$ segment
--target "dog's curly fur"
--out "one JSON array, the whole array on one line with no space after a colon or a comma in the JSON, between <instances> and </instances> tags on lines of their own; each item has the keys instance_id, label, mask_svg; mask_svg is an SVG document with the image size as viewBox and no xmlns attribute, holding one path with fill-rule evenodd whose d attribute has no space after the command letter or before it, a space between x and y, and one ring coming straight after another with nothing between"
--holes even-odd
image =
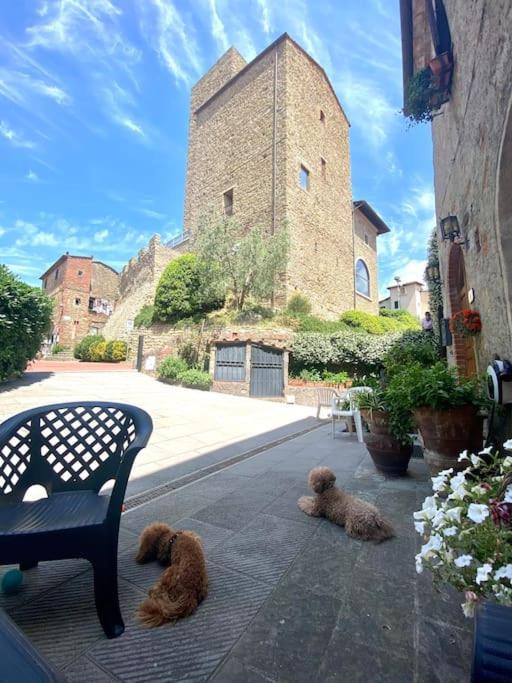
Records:
<instances>
[{"instance_id":1,"label":"dog's curly fur","mask_svg":"<svg viewBox=\"0 0 512 683\"><path fill-rule=\"evenodd\" d=\"M303 496L298 501L299 508L308 515L324 517L333 522L345 528L347 535L360 540L380 542L394 536L392 525L382 517L377 509L371 504L345 492L335 486L336 476L328 467L317 467L310 471L308 481L310 488L316 493L316 497Z\"/></svg>"},{"instance_id":2,"label":"dog's curly fur","mask_svg":"<svg viewBox=\"0 0 512 683\"><path fill-rule=\"evenodd\" d=\"M144 624L151 627L174 621L192 614L208 593L208 580L205 561L200 537L188 530L178 531L161 522L155 522L145 528L141 535L139 548L136 558L137 563L144 563L156 560L167 567L163 572L159 580L149 591L149 596L139 608L139 617Z\"/></svg>"}]
</instances>

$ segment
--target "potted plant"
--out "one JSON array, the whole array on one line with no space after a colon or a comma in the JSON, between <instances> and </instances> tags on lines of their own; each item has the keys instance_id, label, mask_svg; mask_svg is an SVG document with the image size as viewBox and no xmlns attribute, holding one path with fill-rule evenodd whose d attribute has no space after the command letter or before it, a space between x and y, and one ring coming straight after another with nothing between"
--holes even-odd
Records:
<instances>
[{"instance_id":1,"label":"potted plant","mask_svg":"<svg viewBox=\"0 0 512 683\"><path fill-rule=\"evenodd\" d=\"M425 542L416 558L416 569L419 574L425 569L431 570L435 582L445 582L466 593L462 608L467 618L473 615L476 605L484 601L491 601L503 605L512 605L512 455L507 457L486 447L477 455L461 454L458 461L465 468L459 473L452 469L444 470L432 479L434 494L426 498L420 511L414 513L415 528L424 538ZM504 448L512 448L512 439L504 444Z\"/></svg>"},{"instance_id":2,"label":"potted plant","mask_svg":"<svg viewBox=\"0 0 512 683\"><path fill-rule=\"evenodd\" d=\"M452 332L466 336L475 336L481 331L482 325L480 316L478 311L468 309L464 309L454 314L451 318L451 324Z\"/></svg>"},{"instance_id":3,"label":"potted plant","mask_svg":"<svg viewBox=\"0 0 512 683\"><path fill-rule=\"evenodd\" d=\"M430 122L433 118L433 113L437 107L432 104L433 97L436 92L431 70L428 67L417 72L410 78L407 90L406 105L403 110L403 114L408 118L411 124L417 123Z\"/></svg>"},{"instance_id":4,"label":"potted plant","mask_svg":"<svg viewBox=\"0 0 512 683\"><path fill-rule=\"evenodd\" d=\"M433 81L437 91L447 93L449 92L451 85L451 81L453 70L453 62L451 52L444 52L435 56L429 63L429 67L431 71Z\"/></svg>"},{"instance_id":5,"label":"potted plant","mask_svg":"<svg viewBox=\"0 0 512 683\"><path fill-rule=\"evenodd\" d=\"M364 435L365 444L377 469L390 476L400 476L406 473L413 449L411 434L414 430L412 416L408 407L393 391L392 386L385 389L377 389L371 392L362 392L357 395L357 402L363 418L368 426L369 432Z\"/></svg>"},{"instance_id":6,"label":"potted plant","mask_svg":"<svg viewBox=\"0 0 512 683\"><path fill-rule=\"evenodd\" d=\"M460 470L461 466L457 461L458 454L463 450L477 451L481 449L483 438L483 416L480 411L489 403L485 397L483 383L478 379L459 379L454 368L449 368L445 362L440 361L429 367L413 364L403 370L397 377L402 398L409 403L424 444L424 456L432 475L450 467Z\"/></svg>"}]
</instances>

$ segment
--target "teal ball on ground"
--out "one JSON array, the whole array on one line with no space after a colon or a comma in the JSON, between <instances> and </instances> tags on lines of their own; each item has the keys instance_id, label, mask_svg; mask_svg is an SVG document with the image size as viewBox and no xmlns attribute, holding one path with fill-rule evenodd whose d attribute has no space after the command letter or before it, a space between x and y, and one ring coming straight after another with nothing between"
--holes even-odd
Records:
<instances>
[{"instance_id":1,"label":"teal ball on ground","mask_svg":"<svg viewBox=\"0 0 512 683\"><path fill-rule=\"evenodd\" d=\"M18 569L11 569L4 574L1 581L1 588L2 592L6 595L13 595L20 591L22 587L24 578L22 572Z\"/></svg>"}]
</instances>

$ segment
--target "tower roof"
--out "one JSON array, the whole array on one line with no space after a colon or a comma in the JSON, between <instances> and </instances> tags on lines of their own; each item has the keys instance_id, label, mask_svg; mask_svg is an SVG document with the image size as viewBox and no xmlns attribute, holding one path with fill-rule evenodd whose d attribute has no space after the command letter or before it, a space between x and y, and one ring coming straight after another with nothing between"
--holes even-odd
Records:
<instances>
[{"instance_id":1,"label":"tower roof","mask_svg":"<svg viewBox=\"0 0 512 683\"><path fill-rule=\"evenodd\" d=\"M377 231L379 235L385 233L390 232L390 229L380 216L377 213L369 204L366 200L358 200L353 202L354 210L360 210L367 219L373 224Z\"/></svg>"}]
</instances>

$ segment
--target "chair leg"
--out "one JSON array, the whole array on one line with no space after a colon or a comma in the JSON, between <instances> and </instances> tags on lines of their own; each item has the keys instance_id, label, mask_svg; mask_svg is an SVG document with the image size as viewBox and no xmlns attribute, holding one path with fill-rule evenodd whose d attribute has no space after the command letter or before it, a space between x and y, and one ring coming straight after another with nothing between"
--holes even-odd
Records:
<instances>
[{"instance_id":1,"label":"chair leg","mask_svg":"<svg viewBox=\"0 0 512 683\"><path fill-rule=\"evenodd\" d=\"M319 419L320 417L321 406L322 405L318 404L317 409L316 418Z\"/></svg>"},{"instance_id":2,"label":"chair leg","mask_svg":"<svg viewBox=\"0 0 512 683\"><path fill-rule=\"evenodd\" d=\"M359 411L354 412L354 419L357 436L359 442L362 443L363 441L363 437L362 420L361 415Z\"/></svg>"},{"instance_id":3,"label":"chair leg","mask_svg":"<svg viewBox=\"0 0 512 683\"><path fill-rule=\"evenodd\" d=\"M19 567L20 571L25 571L29 570L38 566L38 562L37 560L33 560L33 561L20 562Z\"/></svg>"},{"instance_id":4,"label":"chair leg","mask_svg":"<svg viewBox=\"0 0 512 683\"><path fill-rule=\"evenodd\" d=\"M96 608L99 620L106 636L110 639L118 637L123 633L125 628L120 609L118 594L117 565L117 542L112 544L110 548L105 550L104 554L98 554L92 561L94 573L94 587Z\"/></svg>"},{"instance_id":5,"label":"chair leg","mask_svg":"<svg viewBox=\"0 0 512 683\"><path fill-rule=\"evenodd\" d=\"M335 436L335 416L333 415L331 416L332 428L332 437L334 440Z\"/></svg>"}]
</instances>

